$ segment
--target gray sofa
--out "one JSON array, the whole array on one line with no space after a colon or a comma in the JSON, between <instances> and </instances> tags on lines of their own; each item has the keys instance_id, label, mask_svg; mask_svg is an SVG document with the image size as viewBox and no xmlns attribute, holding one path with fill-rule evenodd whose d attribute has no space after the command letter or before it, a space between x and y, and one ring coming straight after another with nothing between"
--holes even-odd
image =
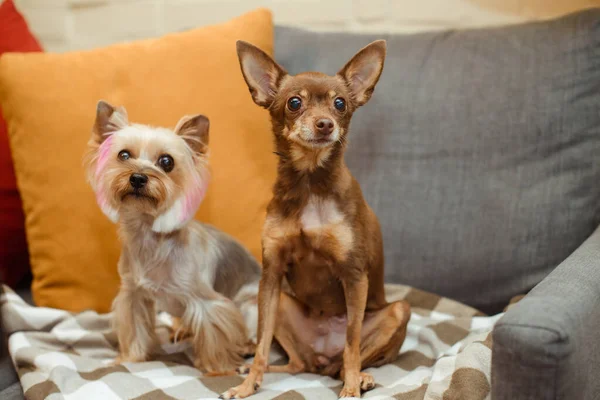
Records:
<instances>
[{"instance_id":1,"label":"gray sofa","mask_svg":"<svg viewBox=\"0 0 600 400\"><path fill-rule=\"evenodd\" d=\"M600 10L589 10L551 21L509 27L409 35L363 35L343 33L316 33L284 27L276 28L276 58L291 74L312 69L334 74L352 54L372 40L383 37L388 43L388 55L383 75L370 102L354 116L346 161L362 186L365 196L381 220L385 244L387 281L406 284L458 300L491 314L502 311L514 296L528 294L505 314L493 332L492 399L600 399L600 248L600 84Z\"/></svg>"}]
</instances>

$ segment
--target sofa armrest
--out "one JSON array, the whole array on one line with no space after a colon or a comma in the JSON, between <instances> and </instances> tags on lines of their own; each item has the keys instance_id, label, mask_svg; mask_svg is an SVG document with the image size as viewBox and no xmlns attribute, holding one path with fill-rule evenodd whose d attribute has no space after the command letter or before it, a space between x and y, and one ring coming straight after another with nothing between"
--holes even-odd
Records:
<instances>
[{"instance_id":1,"label":"sofa armrest","mask_svg":"<svg viewBox=\"0 0 600 400\"><path fill-rule=\"evenodd\" d=\"M524 298L507 311L497 324L493 332L492 365L492 396L493 400L546 399L600 399L600 228L598 228L582 245Z\"/></svg>"}]
</instances>

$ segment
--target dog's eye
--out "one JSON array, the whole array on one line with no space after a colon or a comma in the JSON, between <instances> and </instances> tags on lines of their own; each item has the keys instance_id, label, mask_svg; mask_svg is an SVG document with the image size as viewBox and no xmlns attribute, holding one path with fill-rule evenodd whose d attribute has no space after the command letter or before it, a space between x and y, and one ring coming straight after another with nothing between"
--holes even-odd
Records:
<instances>
[{"instance_id":1,"label":"dog's eye","mask_svg":"<svg viewBox=\"0 0 600 400\"><path fill-rule=\"evenodd\" d=\"M334 100L334 107L339 111L345 111L346 107L346 103L345 100L339 97Z\"/></svg>"},{"instance_id":2,"label":"dog's eye","mask_svg":"<svg viewBox=\"0 0 600 400\"><path fill-rule=\"evenodd\" d=\"M298 97L292 97L287 101L288 109L291 111L297 111L301 108L302 104L302 100Z\"/></svg>"},{"instance_id":3,"label":"dog's eye","mask_svg":"<svg viewBox=\"0 0 600 400\"><path fill-rule=\"evenodd\" d=\"M123 150L118 153L118 159L122 161L126 161L126 160L130 159L131 155L130 154L127 150Z\"/></svg>"},{"instance_id":4,"label":"dog's eye","mask_svg":"<svg viewBox=\"0 0 600 400\"><path fill-rule=\"evenodd\" d=\"M174 166L174 162L173 158L169 155L168 154L166 155L162 155L158 160L158 165L167 173L173 170Z\"/></svg>"}]
</instances>

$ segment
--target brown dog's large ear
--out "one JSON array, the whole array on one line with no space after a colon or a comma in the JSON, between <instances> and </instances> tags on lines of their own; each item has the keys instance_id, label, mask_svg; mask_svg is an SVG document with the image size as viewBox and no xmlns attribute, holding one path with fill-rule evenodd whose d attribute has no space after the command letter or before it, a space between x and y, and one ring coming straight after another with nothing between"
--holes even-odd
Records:
<instances>
[{"instance_id":1,"label":"brown dog's large ear","mask_svg":"<svg viewBox=\"0 0 600 400\"><path fill-rule=\"evenodd\" d=\"M369 100L382 72L386 54L386 44L385 40L378 40L368 45L355 54L352 58L338 73L346 82L352 93L355 101L358 106L362 106Z\"/></svg>"},{"instance_id":2,"label":"brown dog's large ear","mask_svg":"<svg viewBox=\"0 0 600 400\"><path fill-rule=\"evenodd\" d=\"M288 73L280 66L268 55L258 48L244 41L236 41L237 52L243 76L250 90L253 99L256 104L265 108L269 108L273 101L278 90L278 86L280 79Z\"/></svg>"},{"instance_id":3,"label":"brown dog's large ear","mask_svg":"<svg viewBox=\"0 0 600 400\"><path fill-rule=\"evenodd\" d=\"M123 129L129 125L127 113L124 107L120 107L116 108L101 99L97 105L96 117L92 131L92 140L98 144L100 144L113 132Z\"/></svg>"},{"instance_id":4,"label":"brown dog's large ear","mask_svg":"<svg viewBox=\"0 0 600 400\"><path fill-rule=\"evenodd\" d=\"M175 133L183 138L194 152L201 154L205 154L208 150L209 138L209 119L203 115L196 115L194 116L186 116L180 119L175 129Z\"/></svg>"}]
</instances>

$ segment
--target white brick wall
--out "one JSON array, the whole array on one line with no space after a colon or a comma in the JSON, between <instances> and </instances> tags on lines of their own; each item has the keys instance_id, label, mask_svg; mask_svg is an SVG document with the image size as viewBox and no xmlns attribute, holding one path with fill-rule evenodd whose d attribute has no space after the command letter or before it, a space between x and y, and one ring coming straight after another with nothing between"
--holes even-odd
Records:
<instances>
[{"instance_id":1,"label":"white brick wall","mask_svg":"<svg viewBox=\"0 0 600 400\"><path fill-rule=\"evenodd\" d=\"M265 6L273 10L276 23L303 27L307 29L394 32L411 32L438 29L506 24L535 19L549 18L586 7L600 6L600 0L16 0L17 5L30 23L31 28L48 51L64 51L97 47L120 41L156 36L171 32L223 21L259 6Z\"/></svg>"}]
</instances>

